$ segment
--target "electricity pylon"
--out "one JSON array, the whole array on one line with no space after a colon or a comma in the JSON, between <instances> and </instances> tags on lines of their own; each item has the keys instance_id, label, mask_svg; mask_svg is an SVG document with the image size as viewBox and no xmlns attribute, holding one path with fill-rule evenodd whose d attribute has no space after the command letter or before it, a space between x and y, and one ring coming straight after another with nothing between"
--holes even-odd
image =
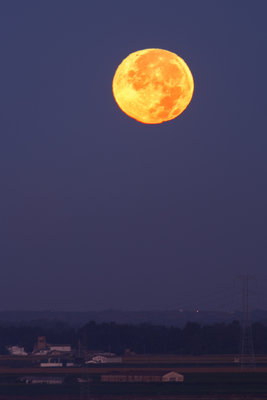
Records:
<instances>
[{"instance_id":1,"label":"electricity pylon","mask_svg":"<svg viewBox=\"0 0 267 400\"><path fill-rule=\"evenodd\" d=\"M253 341L251 321L250 320L249 304L248 299L249 295L248 284L249 280L254 277L246 274L239 277L242 281L242 315L241 338L241 345L240 360L240 364L241 368L251 367L255 367L255 357Z\"/></svg>"}]
</instances>

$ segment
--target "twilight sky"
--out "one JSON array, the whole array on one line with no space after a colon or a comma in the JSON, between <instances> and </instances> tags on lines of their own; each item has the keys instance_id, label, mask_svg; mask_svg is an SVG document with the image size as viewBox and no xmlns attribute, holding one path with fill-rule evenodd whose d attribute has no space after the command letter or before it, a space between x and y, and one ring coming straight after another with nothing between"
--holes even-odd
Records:
<instances>
[{"instance_id":1,"label":"twilight sky","mask_svg":"<svg viewBox=\"0 0 267 400\"><path fill-rule=\"evenodd\" d=\"M210 293L224 293L240 273L253 273L264 288L267 277L267 135L266 125L267 103L267 49L266 0L159 0L113 1L65 0L0 0L0 175L1 191L0 210L1 268L0 291L0 310L98 310L110 308L135 310L188 308L198 305L208 309L220 308L221 301ZM173 51L186 60L194 76L195 90L191 104L181 116L172 121L158 125L144 125L128 117L117 107L112 94L112 79L117 66L130 52L151 47ZM267 309L267 294L257 305Z\"/></svg>"}]
</instances>

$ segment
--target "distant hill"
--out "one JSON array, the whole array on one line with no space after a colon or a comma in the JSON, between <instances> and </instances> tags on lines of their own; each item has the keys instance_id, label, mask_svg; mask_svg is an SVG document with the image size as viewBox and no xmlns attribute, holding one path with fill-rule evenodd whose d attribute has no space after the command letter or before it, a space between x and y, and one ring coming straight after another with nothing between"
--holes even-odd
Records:
<instances>
[{"instance_id":1,"label":"distant hill","mask_svg":"<svg viewBox=\"0 0 267 400\"><path fill-rule=\"evenodd\" d=\"M99 323L112 321L121 324L137 324L146 322L156 325L174 326L183 327L189 321L204 324L211 324L224 322L228 323L234 320L241 320L242 316L240 312L202 311L196 312L186 311L180 312L176 310L162 311L131 311L109 310L103 310L105 311L75 312L43 311L4 311L0 312L0 325L11 324L22 324L41 325L45 323L53 326L57 321L78 328L91 321ZM267 324L267 311L260 310L256 310L251 313L251 320L261 322Z\"/></svg>"}]
</instances>

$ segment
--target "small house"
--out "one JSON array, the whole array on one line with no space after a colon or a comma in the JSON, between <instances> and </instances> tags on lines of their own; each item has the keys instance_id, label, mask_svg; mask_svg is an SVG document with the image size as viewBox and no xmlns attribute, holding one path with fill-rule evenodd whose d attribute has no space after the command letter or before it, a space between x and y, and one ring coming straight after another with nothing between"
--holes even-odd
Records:
<instances>
[{"instance_id":1,"label":"small house","mask_svg":"<svg viewBox=\"0 0 267 400\"><path fill-rule=\"evenodd\" d=\"M184 381L184 377L183 375L178 373L174 371L170 371L172 372L166 373L166 374L162 376L162 382L182 382Z\"/></svg>"},{"instance_id":2,"label":"small house","mask_svg":"<svg viewBox=\"0 0 267 400\"><path fill-rule=\"evenodd\" d=\"M24 347L14 345L12 346L8 346L7 349L11 355L18 356L25 356L27 355L27 351L26 353Z\"/></svg>"}]
</instances>

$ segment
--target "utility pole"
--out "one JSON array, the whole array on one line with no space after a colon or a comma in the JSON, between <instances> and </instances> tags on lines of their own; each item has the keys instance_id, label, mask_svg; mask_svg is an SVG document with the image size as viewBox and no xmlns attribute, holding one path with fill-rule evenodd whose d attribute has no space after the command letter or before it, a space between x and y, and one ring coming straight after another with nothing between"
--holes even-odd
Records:
<instances>
[{"instance_id":1,"label":"utility pole","mask_svg":"<svg viewBox=\"0 0 267 400\"><path fill-rule=\"evenodd\" d=\"M249 295L249 288L248 281L255 277L245 274L240 277L242 284L242 315L241 338L241 345L240 360L240 364L241 368L251 367L255 367L255 357L253 341L251 321L250 320L249 303L248 299Z\"/></svg>"}]
</instances>

